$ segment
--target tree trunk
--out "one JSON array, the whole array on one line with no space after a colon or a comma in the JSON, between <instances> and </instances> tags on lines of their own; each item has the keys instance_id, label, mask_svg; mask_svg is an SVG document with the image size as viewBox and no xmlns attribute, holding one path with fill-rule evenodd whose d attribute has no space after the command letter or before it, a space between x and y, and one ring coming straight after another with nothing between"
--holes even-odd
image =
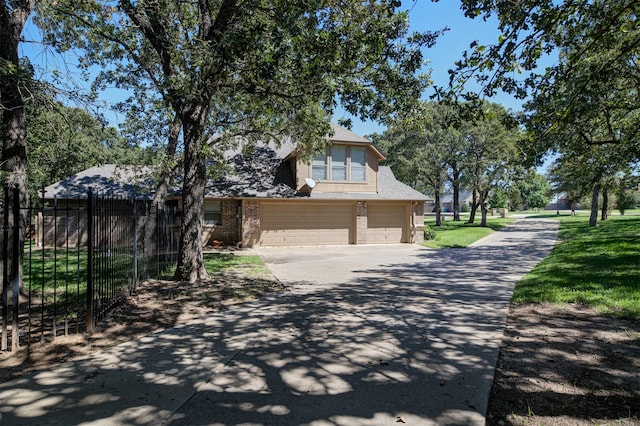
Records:
<instances>
[{"instance_id":1,"label":"tree trunk","mask_svg":"<svg viewBox=\"0 0 640 426\"><path fill-rule=\"evenodd\" d=\"M457 164L453 169L453 211L453 221L460 221L460 205L459 201L460 187L460 172L457 167Z\"/></svg>"},{"instance_id":2,"label":"tree trunk","mask_svg":"<svg viewBox=\"0 0 640 426\"><path fill-rule=\"evenodd\" d=\"M19 191L20 223L15 225L10 213L10 226L19 226L19 257L18 262L19 274L22 278L25 230L27 222L28 193L27 178L27 151L26 112L21 89L20 66L18 48L22 31L27 20L34 6L34 0L13 2L11 10L5 1L0 2L0 109L2 113L2 149L1 168L4 173L3 180L11 188L17 187ZM9 197L9 205L3 207L11 210L14 204L13 197ZM20 281L20 291L24 290Z\"/></svg>"},{"instance_id":3,"label":"tree trunk","mask_svg":"<svg viewBox=\"0 0 640 426\"><path fill-rule=\"evenodd\" d=\"M435 200L436 220L435 226L441 226L441 211L442 209L441 204L441 200L440 191L436 188L434 195Z\"/></svg>"},{"instance_id":4,"label":"tree trunk","mask_svg":"<svg viewBox=\"0 0 640 426\"><path fill-rule=\"evenodd\" d=\"M479 205L478 206L477 196L477 192L474 190L472 194L472 204L470 212L469 220L467 222L468 224L472 224L474 223L476 211Z\"/></svg>"},{"instance_id":5,"label":"tree trunk","mask_svg":"<svg viewBox=\"0 0 640 426\"><path fill-rule=\"evenodd\" d=\"M598 198L600 187L600 183L595 183L592 192L591 209L589 222L589 226L593 227L597 226L598 210Z\"/></svg>"},{"instance_id":6,"label":"tree trunk","mask_svg":"<svg viewBox=\"0 0 640 426\"><path fill-rule=\"evenodd\" d=\"M479 203L481 210L481 222L480 226L485 227L487 226L487 213L486 198L488 195L488 191L485 191L480 193L480 198Z\"/></svg>"},{"instance_id":7,"label":"tree trunk","mask_svg":"<svg viewBox=\"0 0 640 426\"><path fill-rule=\"evenodd\" d=\"M207 182L206 159L203 138L207 106L196 105L191 107L189 112L182 117L184 141L184 179L182 193L182 203L183 211L177 268L173 279L189 282L194 282L210 278L204 266L202 241L204 196Z\"/></svg>"},{"instance_id":8,"label":"tree trunk","mask_svg":"<svg viewBox=\"0 0 640 426\"><path fill-rule=\"evenodd\" d=\"M608 220L608 191L606 187L602 189L603 202L602 204L601 217L601 221L605 221Z\"/></svg>"}]
</instances>

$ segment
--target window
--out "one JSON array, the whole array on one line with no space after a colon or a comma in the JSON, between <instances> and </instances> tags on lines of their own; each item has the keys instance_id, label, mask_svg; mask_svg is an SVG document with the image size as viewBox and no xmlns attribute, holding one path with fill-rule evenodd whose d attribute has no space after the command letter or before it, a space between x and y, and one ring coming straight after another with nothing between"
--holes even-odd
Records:
<instances>
[{"instance_id":1,"label":"window","mask_svg":"<svg viewBox=\"0 0 640 426\"><path fill-rule=\"evenodd\" d=\"M326 151L324 151L314 155L312 161L312 179L317 180L327 180L327 158Z\"/></svg>"},{"instance_id":2,"label":"window","mask_svg":"<svg viewBox=\"0 0 640 426\"><path fill-rule=\"evenodd\" d=\"M350 147L350 181L357 181L361 182L365 181L365 172L366 166L365 151L365 147Z\"/></svg>"},{"instance_id":3,"label":"window","mask_svg":"<svg viewBox=\"0 0 640 426\"><path fill-rule=\"evenodd\" d=\"M204 200L204 225L220 225L222 222L222 201L218 200Z\"/></svg>"},{"instance_id":4,"label":"window","mask_svg":"<svg viewBox=\"0 0 640 426\"><path fill-rule=\"evenodd\" d=\"M347 146L341 146L337 145L332 147L331 152L331 181L347 181Z\"/></svg>"}]
</instances>

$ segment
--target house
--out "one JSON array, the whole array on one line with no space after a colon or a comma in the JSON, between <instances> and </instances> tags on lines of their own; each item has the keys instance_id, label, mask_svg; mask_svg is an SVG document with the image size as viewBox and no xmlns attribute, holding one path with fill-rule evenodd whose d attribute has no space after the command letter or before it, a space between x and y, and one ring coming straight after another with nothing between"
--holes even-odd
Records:
<instances>
[{"instance_id":1,"label":"house","mask_svg":"<svg viewBox=\"0 0 640 426\"><path fill-rule=\"evenodd\" d=\"M441 195L441 204L442 212L453 212L453 193L448 193ZM472 203L473 197L473 192L471 191L461 190L459 194L459 205L462 212L463 204L470 208ZM435 200L429 200L425 205L425 211L430 213L435 210Z\"/></svg>"},{"instance_id":2,"label":"house","mask_svg":"<svg viewBox=\"0 0 640 426\"><path fill-rule=\"evenodd\" d=\"M279 146L259 146L249 153L228 152L228 169L217 178L209 181L204 202L203 245L211 245L220 242L248 247L263 246L335 245L352 244L410 243L423 241L423 206L427 197L395 179L391 169L378 163L386 158L370 141L342 127L332 124L334 132L326 149L307 160L292 141L286 141ZM128 194L144 197L149 195L151 187L149 179L125 166L106 165L92 168L45 188L45 200L79 197L90 186L100 193L115 193L121 196ZM172 197L180 203L178 194L174 193Z\"/></svg>"}]
</instances>

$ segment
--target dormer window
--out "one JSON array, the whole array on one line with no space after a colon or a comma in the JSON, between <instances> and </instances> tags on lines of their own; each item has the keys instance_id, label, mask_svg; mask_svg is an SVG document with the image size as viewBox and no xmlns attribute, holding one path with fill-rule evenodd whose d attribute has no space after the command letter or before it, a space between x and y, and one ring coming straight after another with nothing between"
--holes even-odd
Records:
<instances>
[{"instance_id":1,"label":"dormer window","mask_svg":"<svg viewBox=\"0 0 640 426\"><path fill-rule=\"evenodd\" d=\"M362 146L333 145L326 148L325 151L315 154L312 159L312 171L311 176L313 180L320 181L347 182L366 182L366 148Z\"/></svg>"}]
</instances>

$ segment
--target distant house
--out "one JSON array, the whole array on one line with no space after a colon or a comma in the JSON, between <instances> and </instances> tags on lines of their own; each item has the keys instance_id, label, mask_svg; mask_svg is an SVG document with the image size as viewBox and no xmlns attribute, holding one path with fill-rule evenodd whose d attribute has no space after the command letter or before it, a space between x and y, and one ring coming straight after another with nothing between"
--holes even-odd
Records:
<instances>
[{"instance_id":1,"label":"distant house","mask_svg":"<svg viewBox=\"0 0 640 426\"><path fill-rule=\"evenodd\" d=\"M378 163L386 158L370 141L342 127L332 124L334 133L326 150L313 156L310 163L304 161L303 156L293 141L286 142L279 146L260 146L250 153L227 153L229 169L208 184L204 202L203 233L203 245L209 245L220 242L248 247L261 246L335 245L350 244L410 243L423 241L423 207L427 197L395 179L391 169ZM100 193L125 197L148 197L152 195L153 182L150 171L130 166L105 165L91 168L45 188L44 199L48 202L86 198L86 190L90 187ZM179 192L174 191L170 198L180 204Z\"/></svg>"},{"instance_id":2,"label":"distant house","mask_svg":"<svg viewBox=\"0 0 640 426\"><path fill-rule=\"evenodd\" d=\"M442 212L453 212L453 193L448 193L441 195L441 204ZM467 191L461 190L459 194L459 203L461 210L464 203L469 207L471 207L473 195L472 191ZM433 212L435 209L435 200L430 200L425 203L425 212Z\"/></svg>"}]
</instances>

